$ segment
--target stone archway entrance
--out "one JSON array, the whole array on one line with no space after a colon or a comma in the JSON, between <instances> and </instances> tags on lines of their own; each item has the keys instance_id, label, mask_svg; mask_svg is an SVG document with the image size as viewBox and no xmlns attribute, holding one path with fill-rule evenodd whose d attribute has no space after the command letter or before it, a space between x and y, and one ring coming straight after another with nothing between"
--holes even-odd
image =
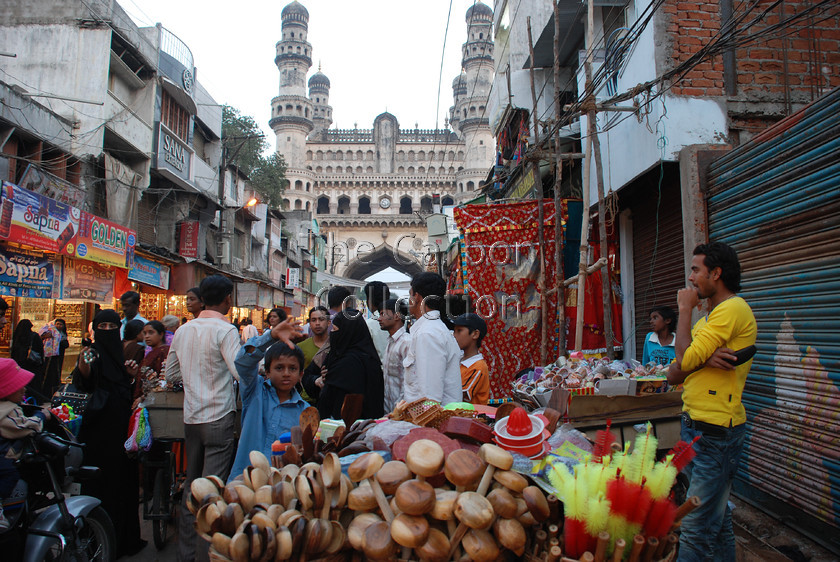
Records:
<instances>
[{"instance_id":1,"label":"stone archway entrance","mask_svg":"<svg viewBox=\"0 0 840 562\"><path fill-rule=\"evenodd\" d=\"M365 279L390 267L395 270L411 277L425 270L415 257L394 248L385 242L372 251L355 257L347 265L342 274L345 277L361 280Z\"/></svg>"}]
</instances>

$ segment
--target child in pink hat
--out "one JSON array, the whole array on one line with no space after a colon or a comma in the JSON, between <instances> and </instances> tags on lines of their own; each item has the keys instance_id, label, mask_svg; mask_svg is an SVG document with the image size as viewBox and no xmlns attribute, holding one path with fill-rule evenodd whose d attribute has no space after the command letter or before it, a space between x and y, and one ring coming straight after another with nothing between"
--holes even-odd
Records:
<instances>
[{"instance_id":1,"label":"child in pink hat","mask_svg":"<svg viewBox=\"0 0 840 562\"><path fill-rule=\"evenodd\" d=\"M19 367L14 360L0 357L0 498L5 498L9 496L20 477L14 462L21 455L21 439L35 432L42 430L44 421L50 417L49 404L45 406L33 416L27 418L19 404L23 400L25 387L35 375ZM9 526L0 505L0 530Z\"/></svg>"}]
</instances>

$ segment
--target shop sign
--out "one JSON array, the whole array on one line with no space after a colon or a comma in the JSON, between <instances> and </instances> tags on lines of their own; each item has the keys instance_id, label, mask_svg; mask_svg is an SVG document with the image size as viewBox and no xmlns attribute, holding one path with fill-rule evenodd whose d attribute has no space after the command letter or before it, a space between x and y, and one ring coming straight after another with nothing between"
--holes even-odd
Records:
<instances>
[{"instance_id":1,"label":"shop sign","mask_svg":"<svg viewBox=\"0 0 840 562\"><path fill-rule=\"evenodd\" d=\"M192 153L186 144L161 123L159 130L158 141L157 164L158 168L164 168L169 170L180 178L189 181L190 177L190 166Z\"/></svg>"},{"instance_id":2,"label":"shop sign","mask_svg":"<svg viewBox=\"0 0 840 562\"><path fill-rule=\"evenodd\" d=\"M54 298L53 287L56 273L60 264L50 260L48 256L42 253L23 250L0 249L0 295L15 297Z\"/></svg>"},{"instance_id":3,"label":"shop sign","mask_svg":"<svg viewBox=\"0 0 840 562\"><path fill-rule=\"evenodd\" d=\"M179 254L184 257L189 258L199 258L198 247L200 224L198 220L185 220L180 223L179 248Z\"/></svg>"},{"instance_id":4,"label":"shop sign","mask_svg":"<svg viewBox=\"0 0 840 562\"><path fill-rule=\"evenodd\" d=\"M241 307L253 307L257 306L258 292L258 285L255 283L237 283L236 300L236 306Z\"/></svg>"},{"instance_id":5,"label":"shop sign","mask_svg":"<svg viewBox=\"0 0 840 562\"><path fill-rule=\"evenodd\" d=\"M132 230L86 212L82 211L76 243L76 257L122 268L132 268L136 238L136 233Z\"/></svg>"},{"instance_id":6,"label":"shop sign","mask_svg":"<svg viewBox=\"0 0 840 562\"><path fill-rule=\"evenodd\" d=\"M262 308L267 309L273 308L273 289L260 286L259 289L258 301L258 305Z\"/></svg>"},{"instance_id":7,"label":"shop sign","mask_svg":"<svg viewBox=\"0 0 840 562\"><path fill-rule=\"evenodd\" d=\"M534 188L536 181L535 171L533 167L529 167L528 171L519 180L515 185L508 197L512 199L525 199L523 198L531 199L535 198Z\"/></svg>"},{"instance_id":8,"label":"shop sign","mask_svg":"<svg viewBox=\"0 0 840 562\"><path fill-rule=\"evenodd\" d=\"M8 240L38 249L67 256L75 256L75 240L79 225L80 210L65 203L61 203L40 194L34 193L8 182L3 182L0 192L2 203L0 203L0 239Z\"/></svg>"},{"instance_id":9,"label":"shop sign","mask_svg":"<svg viewBox=\"0 0 840 562\"><path fill-rule=\"evenodd\" d=\"M277 290L273 290L273 299L272 303L273 303L272 307L277 306L281 307L285 306L285 294L281 291Z\"/></svg>"},{"instance_id":10,"label":"shop sign","mask_svg":"<svg viewBox=\"0 0 840 562\"><path fill-rule=\"evenodd\" d=\"M61 299L83 300L109 304L110 305L114 297L115 268L90 261L74 259L65 259L63 274L62 292Z\"/></svg>"},{"instance_id":11,"label":"shop sign","mask_svg":"<svg viewBox=\"0 0 840 562\"><path fill-rule=\"evenodd\" d=\"M285 307L292 308L294 305L294 296L290 294L286 293L284 295L284 301Z\"/></svg>"},{"instance_id":12,"label":"shop sign","mask_svg":"<svg viewBox=\"0 0 840 562\"><path fill-rule=\"evenodd\" d=\"M169 284L170 270L169 266L164 265L145 258L139 255L135 255L133 267L128 274L128 278L140 282L166 290L169 288Z\"/></svg>"},{"instance_id":13,"label":"shop sign","mask_svg":"<svg viewBox=\"0 0 840 562\"><path fill-rule=\"evenodd\" d=\"M33 164L29 164L24 172L19 185L27 190L44 195L57 201L63 203L79 208L83 206L85 197L85 192L77 186L52 174L41 169L37 166Z\"/></svg>"},{"instance_id":14,"label":"shop sign","mask_svg":"<svg viewBox=\"0 0 840 562\"><path fill-rule=\"evenodd\" d=\"M287 268L286 281L286 287L291 288L298 288L300 285L300 268Z\"/></svg>"}]
</instances>

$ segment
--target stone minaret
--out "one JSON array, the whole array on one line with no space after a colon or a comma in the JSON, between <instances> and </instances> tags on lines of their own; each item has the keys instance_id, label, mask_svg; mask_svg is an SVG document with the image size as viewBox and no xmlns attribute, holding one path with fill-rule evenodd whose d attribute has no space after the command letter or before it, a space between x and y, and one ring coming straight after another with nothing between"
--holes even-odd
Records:
<instances>
[{"instance_id":1,"label":"stone minaret","mask_svg":"<svg viewBox=\"0 0 840 562\"><path fill-rule=\"evenodd\" d=\"M329 98L330 82L327 76L322 73L319 66L318 72L311 77L308 82L309 90L309 98L314 106L313 120L315 128L309 138L317 139L319 134L328 129L332 123L332 108L329 104Z\"/></svg>"},{"instance_id":2,"label":"stone minaret","mask_svg":"<svg viewBox=\"0 0 840 562\"><path fill-rule=\"evenodd\" d=\"M314 174L306 168L305 156L307 135L314 129L315 108L306 91L306 76L312 64L312 48L307 39L309 13L303 5L295 1L284 7L281 14L282 26L282 38L276 45L275 63L280 73L279 90L278 96L272 99L272 117L269 124L276 136L276 149L284 158L287 164L288 193L294 196L293 200L300 201L301 210L311 210L314 203Z\"/></svg>"},{"instance_id":3,"label":"stone minaret","mask_svg":"<svg viewBox=\"0 0 840 562\"><path fill-rule=\"evenodd\" d=\"M468 32L467 41L463 44L462 73L453 83L453 93L455 97L455 105L451 110L450 123L464 141L466 146L464 168L455 175L458 185L457 200L471 199L475 196L480 184L486 177L488 168L492 165L494 156L494 139L490 127L486 108L492 82L494 69L492 32L493 10L485 4L478 2L467 10L466 17ZM474 192L467 191L467 185L472 185ZM464 192L459 190L463 184Z\"/></svg>"}]
</instances>

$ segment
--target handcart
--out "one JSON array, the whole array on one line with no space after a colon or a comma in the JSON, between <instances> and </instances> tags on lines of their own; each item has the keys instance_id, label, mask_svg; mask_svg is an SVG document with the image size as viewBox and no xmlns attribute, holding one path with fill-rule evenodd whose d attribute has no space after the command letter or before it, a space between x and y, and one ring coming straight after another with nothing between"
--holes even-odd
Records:
<instances>
[{"instance_id":1,"label":"handcart","mask_svg":"<svg viewBox=\"0 0 840 562\"><path fill-rule=\"evenodd\" d=\"M143 519L152 521L153 539L157 549L163 549L168 536L168 525L174 525L176 509L181 499L186 479L186 447L184 441L183 406L184 392L149 392L144 402L148 410L153 442L152 448L141 456L143 467ZM234 442L238 444L238 437L241 431L241 405L237 385L235 389L236 411L234 429Z\"/></svg>"},{"instance_id":2,"label":"handcart","mask_svg":"<svg viewBox=\"0 0 840 562\"><path fill-rule=\"evenodd\" d=\"M594 395L578 395L562 389L557 389L551 396L549 406L561 412L561 420L569 423L593 440L597 431L606 427L608 419L611 423L611 429L623 448L625 441L632 441L637 434L636 426L650 422L660 450L672 448L680 440L680 419L682 408L682 391L655 393L640 395L616 395L612 396Z\"/></svg>"},{"instance_id":3,"label":"handcart","mask_svg":"<svg viewBox=\"0 0 840 562\"><path fill-rule=\"evenodd\" d=\"M168 536L168 528L170 524L174 525L176 507L180 500L186 476L186 450L184 444L183 403L184 392L150 392L145 399L145 405L149 412L149 419L154 442L151 449L140 456L143 467L143 518L152 522L153 539L156 547L160 550L164 547Z\"/></svg>"}]
</instances>

